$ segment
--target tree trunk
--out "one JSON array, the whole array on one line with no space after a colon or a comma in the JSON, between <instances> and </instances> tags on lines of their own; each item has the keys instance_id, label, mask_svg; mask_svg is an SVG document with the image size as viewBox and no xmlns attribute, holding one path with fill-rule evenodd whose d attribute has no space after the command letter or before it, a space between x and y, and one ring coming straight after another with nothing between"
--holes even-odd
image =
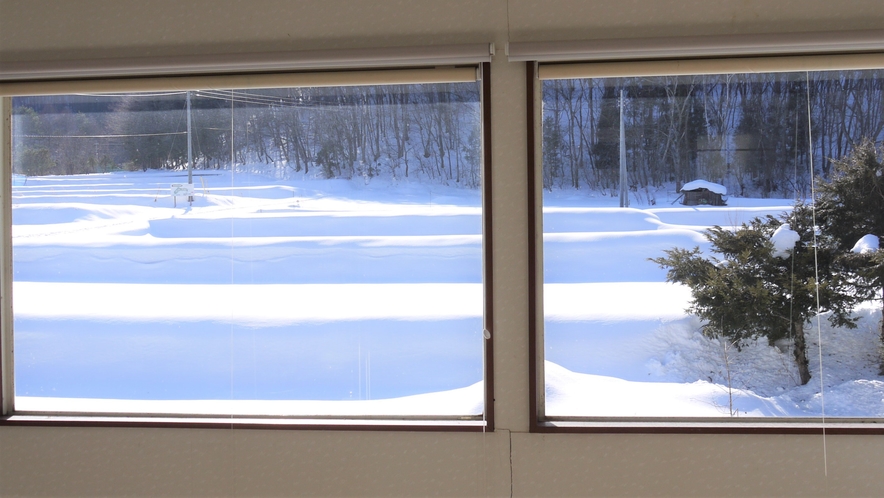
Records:
<instances>
[{"instance_id":1,"label":"tree trunk","mask_svg":"<svg viewBox=\"0 0 884 498\"><path fill-rule=\"evenodd\" d=\"M810 380L811 376L809 370L809 362L807 356L807 346L803 328L803 321L795 321L793 324L793 334L794 338L793 349L793 353L796 364L798 368L800 384L805 386Z\"/></svg>"}]
</instances>

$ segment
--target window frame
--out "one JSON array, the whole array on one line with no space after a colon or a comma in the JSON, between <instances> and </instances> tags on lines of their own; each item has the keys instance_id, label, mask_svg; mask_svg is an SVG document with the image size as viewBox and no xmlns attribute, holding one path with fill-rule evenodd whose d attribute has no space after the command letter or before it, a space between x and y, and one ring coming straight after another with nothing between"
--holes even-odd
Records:
<instances>
[{"instance_id":1,"label":"window frame","mask_svg":"<svg viewBox=\"0 0 884 498\"><path fill-rule=\"evenodd\" d=\"M525 62L527 171L528 183L528 278L529 430L533 433L688 434L884 434L884 417L857 420L785 418L760 421L732 421L725 419L659 417L651 418L604 417L598 416L558 417L545 415L543 276L543 238L542 185L537 181L542 173L542 80L572 77L576 74L588 74L588 78L800 71L844 69L884 69L884 31L843 33L832 37L781 35L755 42L745 36L703 37L585 42L520 43L508 45L510 62Z\"/></svg>"},{"instance_id":2,"label":"window frame","mask_svg":"<svg viewBox=\"0 0 884 498\"><path fill-rule=\"evenodd\" d=\"M140 69L134 70L130 61L77 61L73 64L5 66L0 73L0 426L147 427L400 431L479 432L494 431L493 332L493 284L491 98L490 62L494 52L492 43L474 45L312 52L287 54L281 59L276 53L259 56L257 70L254 56L224 56L194 67L194 57L140 61ZM14 406L14 368L12 298L12 218L11 214L12 156L12 95L57 94L84 92L133 91L137 89L191 89L222 81L225 88L268 88L286 86L340 86L383 84L445 82L446 74L473 72L479 87L481 159L482 260L483 338L483 412L480 416L451 418L396 416L247 417L188 415L163 416L96 413L70 415L51 413L29 414L17 413ZM132 74L147 78L130 78Z\"/></svg>"}]
</instances>

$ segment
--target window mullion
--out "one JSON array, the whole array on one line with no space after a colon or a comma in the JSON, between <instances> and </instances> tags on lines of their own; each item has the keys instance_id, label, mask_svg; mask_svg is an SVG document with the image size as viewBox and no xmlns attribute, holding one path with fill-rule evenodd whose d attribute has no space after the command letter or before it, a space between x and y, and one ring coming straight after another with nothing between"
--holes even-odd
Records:
<instances>
[{"instance_id":1,"label":"window mullion","mask_svg":"<svg viewBox=\"0 0 884 498\"><path fill-rule=\"evenodd\" d=\"M12 345L12 309L11 300L12 278L11 223L11 176L12 168L11 153L11 112L12 103L10 97L0 97L0 231L0 280L0 406L0 415L9 414L12 410L13 379L12 374L13 364Z\"/></svg>"}]
</instances>

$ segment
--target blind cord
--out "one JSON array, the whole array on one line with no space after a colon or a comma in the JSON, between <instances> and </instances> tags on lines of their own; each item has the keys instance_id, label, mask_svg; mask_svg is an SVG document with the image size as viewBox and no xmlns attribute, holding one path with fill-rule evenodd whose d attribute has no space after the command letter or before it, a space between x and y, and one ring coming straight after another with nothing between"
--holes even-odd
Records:
<instances>
[{"instance_id":1,"label":"blind cord","mask_svg":"<svg viewBox=\"0 0 884 498\"><path fill-rule=\"evenodd\" d=\"M824 379L822 350L823 346L821 330L821 314L818 259L817 238L817 228L815 204L816 199L813 154L812 128L810 92L810 81L809 72L806 72L806 93L808 128L809 156L811 196L811 208L813 224L812 228L814 253L815 286L817 310L816 321L818 337L818 358L819 364L821 409L823 452L824 474L827 478L827 444L826 444Z\"/></svg>"}]
</instances>

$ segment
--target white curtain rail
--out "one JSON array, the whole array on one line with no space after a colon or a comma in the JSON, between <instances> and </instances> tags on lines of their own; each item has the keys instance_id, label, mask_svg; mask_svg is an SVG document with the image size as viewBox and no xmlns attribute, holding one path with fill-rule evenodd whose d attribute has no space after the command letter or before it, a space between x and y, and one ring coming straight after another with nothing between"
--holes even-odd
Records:
<instances>
[{"instance_id":1,"label":"white curtain rail","mask_svg":"<svg viewBox=\"0 0 884 498\"><path fill-rule=\"evenodd\" d=\"M57 80L63 79L106 78L244 73L317 70L390 68L415 66L426 67L481 63L490 61L494 54L494 45L490 43L410 47L399 47L281 52L174 56L164 57L123 58L39 61L0 61L0 82Z\"/></svg>"},{"instance_id":2,"label":"white curtain rail","mask_svg":"<svg viewBox=\"0 0 884 498\"><path fill-rule=\"evenodd\" d=\"M884 30L864 30L805 33L695 36L656 38L612 39L600 40L545 42L515 42L506 44L506 54L510 62L617 61L643 59L662 59L714 57L736 57L873 52L884 51Z\"/></svg>"}]
</instances>

